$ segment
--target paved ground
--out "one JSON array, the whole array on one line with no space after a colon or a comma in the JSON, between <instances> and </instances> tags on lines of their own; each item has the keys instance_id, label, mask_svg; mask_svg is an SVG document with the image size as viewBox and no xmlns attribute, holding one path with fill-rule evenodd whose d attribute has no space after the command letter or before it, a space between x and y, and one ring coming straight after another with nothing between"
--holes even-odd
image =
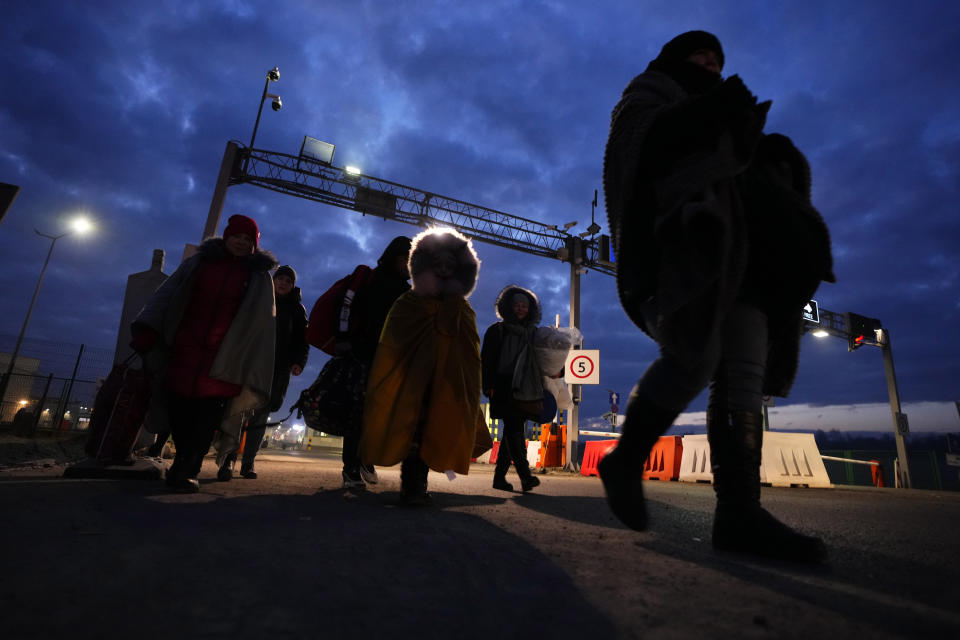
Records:
<instances>
[{"instance_id":1,"label":"paved ground","mask_svg":"<svg viewBox=\"0 0 960 640\"><path fill-rule=\"evenodd\" d=\"M764 504L791 524L824 536L831 550L830 564L822 567L798 567L712 552L708 541L713 495L709 485L648 482L653 530L640 534L622 528L608 513L598 479L548 473L535 493L524 495L493 491L491 467L475 464L470 475L451 482L438 473L429 476L436 507L419 510L398 509L399 469L381 469L381 482L364 493L340 489L339 462L332 455L305 456L266 452L258 462L261 479L216 483L213 461L206 462L200 495L173 495L155 480L64 480L61 462L10 465L0 441L0 505L5 521L0 531L0 601L3 611L0 628L6 638L291 638L314 637L341 638L676 638L959 637L960 494L890 489L764 489Z\"/></svg>"}]
</instances>

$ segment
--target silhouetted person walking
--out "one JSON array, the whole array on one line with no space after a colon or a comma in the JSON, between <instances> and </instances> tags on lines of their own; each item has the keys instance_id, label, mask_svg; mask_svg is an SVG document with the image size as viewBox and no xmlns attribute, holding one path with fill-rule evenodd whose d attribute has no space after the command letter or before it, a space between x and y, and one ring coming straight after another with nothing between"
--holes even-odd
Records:
<instances>
[{"instance_id":1,"label":"silhouetted person walking","mask_svg":"<svg viewBox=\"0 0 960 640\"><path fill-rule=\"evenodd\" d=\"M390 242L378 260L369 284L359 290L351 304L338 314L348 330L336 337L336 350L338 355L351 355L363 363L365 374L361 382L365 388L385 322L392 305L403 294L410 290L408 264L411 242L410 237L398 236ZM375 484L379 479L374 466L361 464L359 449L362 433L362 416L361 423L344 435L342 454L342 479L344 488L364 488L366 483Z\"/></svg>"},{"instance_id":2,"label":"silhouetted person walking","mask_svg":"<svg viewBox=\"0 0 960 640\"><path fill-rule=\"evenodd\" d=\"M493 482L493 488L513 492L513 486L505 479L512 460L521 482L522 492L528 492L540 484L540 480L531 474L526 454L524 426L527 419L519 410L515 400L534 401L543 397L542 376L536 362L534 348L534 335L541 318L541 308L538 298L532 291L516 285L509 285L500 292L495 302L495 310L500 321L491 325L485 332L481 351L484 393L490 400L490 416L503 420L503 431L497 457Z\"/></svg>"},{"instance_id":3,"label":"silhouetted person walking","mask_svg":"<svg viewBox=\"0 0 960 640\"><path fill-rule=\"evenodd\" d=\"M817 561L826 554L821 540L795 532L760 507L759 469L763 434L761 418L762 395L786 396L795 376L802 328L802 309L822 280L834 281L827 228L810 201L809 164L786 136L762 133L770 102L758 103L739 77L721 78L725 55L715 35L693 30L670 40L642 74L631 80L613 111L604 162L604 186L609 223L618 259L618 289L623 307L633 321L660 344L660 355L648 368L630 394L621 442L598 466L611 509L624 524L640 531L648 526L641 485L642 466L656 440L709 382L707 425L717 503L712 538L714 548L802 561Z\"/></svg>"}]
</instances>

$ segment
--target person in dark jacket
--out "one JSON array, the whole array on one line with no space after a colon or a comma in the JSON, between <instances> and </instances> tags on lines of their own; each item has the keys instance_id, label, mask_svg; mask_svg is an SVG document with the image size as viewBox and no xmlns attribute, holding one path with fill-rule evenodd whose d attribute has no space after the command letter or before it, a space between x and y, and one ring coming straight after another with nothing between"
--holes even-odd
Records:
<instances>
[{"instance_id":1,"label":"person in dark jacket","mask_svg":"<svg viewBox=\"0 0 960 640\"><path fill-rule=\"evenodd\" d=\"M155 378L158 382L151 399L150 413L167 413L153 419L170 424L176 451L175 460L166 475L166 483L178 492L199 492L197 477L216 430L234 437L254 410L268 403L272 381L275 332L274 294L269 271L278 265L271 254L258 248L259 231L254 219L236 214L229 219L222 238L209 238L159 287L132 324L132 348L141 353L158 351L164 363Z\"/></svg>"},{"instance_id":2,"label":"person in dark jacket","mask_svg":"<svg viewBox=\"0 0 960 640\"><path fill-rule=\"evenodd\" d=\"M609 223L618 260L618 290L625 312L660 345L660 355L648 368L630 394L621 441L598 465L611 510L626 525L640 531L648 526L641 486L643 463L660 435L709 382L707 425L717 503L712 538L713 547L799 561L819 561L826 555L822 540L792 530L761 508L759 473L762 439L761 396L787 394L795 376L802 330L802 309L822 281L834 281L828 229L810 201L810 169L804 157L785 136L762 132L771 102L759 103L737 75L723 79L724 53L715 35L693 30L670 40L642 74L631 80L613 111L604 161L604 189Z\"/></svg>"},{"instance_id":3,"label":"person in dark jacket","mask_svg":"<svg viewBox=\"0 0 960 640\"><path fill-rule=\"evenodd\" d=\"M359 290L351 304L340 314L341 326L346 327L336 338L336 351L338 355L353 354L364 366L363 385L365 389L382 330L392 305L401 295L410 290L408 263L411 245L411 238L399 235L390 242L378 260L369 284ZM344 435L342 455L343 468L342 475L344 488L364 488L366 483L376 484L379 479L374 466L362 464L359 452L362 433L362 414L358 424Z\"/></svg>"},{"instance_id":4,"label":"person in dark jacket","mask_svg":"<svg viewBox=\"0 0 960 640\"><path fill-rule=\"evenodd\" d=\"M541 308L538 298L532 291L516 285L509 285L500 292L495 302L495 310L499 321L493 324L485 331L481 351L483 393L490 401L490 416L504 421L500 447L497 454L493 487L505 491L513 491L513 486L505 478L512 461L520 479L523 493L530 491L541 483L530 470L526 454L524 426L526 421L513 404L513 400L541 400L543 395L541 376L535 360L533 337L541 318Z\"/></svg>"},{"instance_id":5,"label":"person in dark jacket","mask_svg":"<svg viewBox=\"0 0 960 640\"><path fill-rule=\"evenodd\" d=\"M309 346L306 340L307 317L300 288L295 286L296 273L290 265L283 265L278 268L273 276L276 305L276 337L274 367L270 404L256 411L251 419L246 431L246 440L243 451L240 472L241 477L248 479L257 479L257 473L254 468L255 459L264 437L270 413L281 409L286 395L291 375L299 377L307 363ZM235 452L228 455L218 472L218 480L227 481L232 478L232 469L237 457Z\"/></svg>"}]
</instances>

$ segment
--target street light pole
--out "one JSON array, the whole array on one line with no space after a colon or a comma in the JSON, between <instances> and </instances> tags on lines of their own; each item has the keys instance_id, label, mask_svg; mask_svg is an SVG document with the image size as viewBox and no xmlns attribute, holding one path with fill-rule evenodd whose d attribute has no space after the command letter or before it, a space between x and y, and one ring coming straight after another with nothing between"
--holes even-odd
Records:
<instances>
[{"instance_id":1,"label":"street light pole","mask_svg":"<svg viewBox=\"0 0 960 640\"><path fill-rule=\"evenodd\" d=\"M5 397L9 382L11 378L23 339L31 317L33 308L36 300L47 269L56 241L69 233L69 232L56 236L45 234L35 229L36 233L41 236L50 239L51 243L31 300L26 316L19 334L6 371L2 381L0 381L0 404Z\"/></svg>"},{"instance_id":2,"label":"street light pole","mask_svg":"<svg viewBox=\"0 0 960 640\"><path fill-rule=\"evenodd\" d=\"M276 66L267 73L266 80L259 106L249 146L249 149L253 149L265 99L269 96L274 98L274 110L280 110L281 102L279 96L268 93L268 89L271 82L275 82L279 80L279 70ZM246 164L249 160L249 154L246 159L244 167L246 168Z\"/></svg>"}]
</instances>

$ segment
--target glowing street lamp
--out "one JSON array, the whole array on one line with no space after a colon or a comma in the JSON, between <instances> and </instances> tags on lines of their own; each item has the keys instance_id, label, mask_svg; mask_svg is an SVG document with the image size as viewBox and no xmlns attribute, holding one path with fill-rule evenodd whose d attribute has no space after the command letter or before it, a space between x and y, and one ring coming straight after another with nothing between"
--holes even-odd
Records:
<instances>
[{"instance_id":1,"label":"glowing street lamp","mask_svg":"<svg viewBox=\"0 0 960 640\"><path fill-rule=\"evenodd\" d=\"M81 216L75 218L71 221L67 232L55 236L43 233L35 229L35 233L40 236L51 240L50 246L37 283L23 324L14 349L11 355L6 373L0 381L0 403L3 402L15 365L16 361L41 285L55 245L57 240L73 233L83 235L92 230L93 226L87 218Z\"/></svg>"}]
</instances>

